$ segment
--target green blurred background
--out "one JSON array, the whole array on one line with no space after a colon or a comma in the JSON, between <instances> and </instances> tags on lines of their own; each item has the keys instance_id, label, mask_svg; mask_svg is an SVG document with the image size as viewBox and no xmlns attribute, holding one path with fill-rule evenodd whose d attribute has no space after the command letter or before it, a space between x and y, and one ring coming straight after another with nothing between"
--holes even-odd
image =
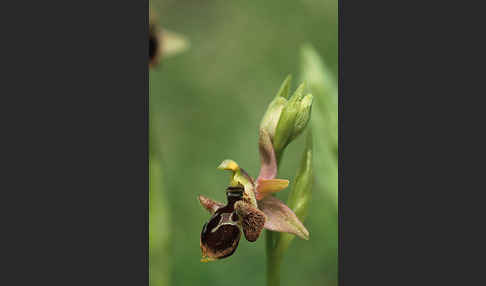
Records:
<instances>
[{"instance_id":1,"label":"green blurred background","mask_svg":"<svg viewBox=\"0 0 486 286\"><path fill-rule=\"evenodd\" d=\"M293 74L292 91L296 88L301 75L300 56L302 43L310 43L324 60L331 74L337 79L338 29L337 0L265 1L167 1L149 0L161 26L186 36L190 42L190 50L171 58L165 59L160 66L150 72L150 260L150 280L152 286L175 285L265 285L265 241L263 237L251 244L242 238L235 254L229 258L211 263L200 263L199 237L203 225L210 216L198 203L197 195L201 194L225 202L225 188L229 179L228 173L215 169L223 159L232 158L255 177L260 169L257 145L259 123L269 103L287 74ZM334 197L326 190L325 183L315 183L308 217L304 223L310 232L310 241L295 239L286 253L282 267L282 285L337 285L337 209ZM279 171L279 178L293 179L299 164L305 137L301 137L288 146ZM283 201L287 197L288 189L278 195ZM316 177L327 177L319 171L315 169ZM315 144L320 145L319 134L315 134Z\"/></svg>"}]
</instances>

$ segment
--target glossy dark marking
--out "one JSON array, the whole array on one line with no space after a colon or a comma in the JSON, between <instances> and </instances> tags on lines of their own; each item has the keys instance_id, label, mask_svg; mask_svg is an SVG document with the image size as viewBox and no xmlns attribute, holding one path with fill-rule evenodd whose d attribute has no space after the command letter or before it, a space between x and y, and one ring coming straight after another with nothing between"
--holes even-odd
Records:
<instances>
[{"instance_id":1,"label":"glossy dark marking","mask_svg":"<svg viewBox=\"0 0 486 286\"><path fill-rule=\"evenodd\" d=\"M206 222L203 226L203 228L201 234L202 236L202 234L207 232L207 228L208 222Z\"/></svg>"},{"instance_id":2,"label":"glossy dark marking","mask_svg":"<svg viewBox=\"0 0 486 286\"><path fill-rule=\"evenodd\" d=\"M234 208L234 203L242 199L243 195L243 188L239 186L235 187L228 187L226 190L227 201L227 205L224 208L224 212L233 212Z\"/></svg>"},{"instance_id":3,"label":"glossy dark marking","mask_svg":"<svg viewBox=\"0 0 486 286\"><path fill-rule=\"evenodd\" d=\"M220 258L225 258L231 256L236 250L239 243L240 238L242 233L238 232L238 237L236 242L229 252L228 253L221 256Z\"/></svg>"},{"instance_id":4,"label":"glossy dark marking","mask_svg":"<svg viewBox=\"0 0 486 286\"><path fill-rule=\"evenodd\" d=\"M203 228L203 232L207 233L212 231L213 229L217 227L221 220L221 214L214 214L206 224L206 226L204 230Z\"/></svg>"},{"instance_id":5,"label":"glossy dark marking","mask_svg":"<svg viewBox=\"0 0 486 286\"><path fill-rule=\"evenodd\" d=\"M233 225L222 225L214 232L209 231L203 234L202 241L210 247L214 251L222 251L231 247L232 247L235 240L239 239L240 231L238 227Z\"/></svg>"}]
</instances>

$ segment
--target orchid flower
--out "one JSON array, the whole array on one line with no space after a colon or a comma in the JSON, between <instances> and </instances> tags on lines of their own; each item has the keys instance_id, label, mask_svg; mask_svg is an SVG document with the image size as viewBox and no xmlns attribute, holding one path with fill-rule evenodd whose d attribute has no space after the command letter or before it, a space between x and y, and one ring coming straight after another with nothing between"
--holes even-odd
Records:
<instances>
[{"instance_id":1,"label":"orchid flower","mask_svg":"<svg viewBox=\"0 0 486 286\"><path fill-rule=\"evenodd\" d=\"M215 201L199 194L199 200L202 206L212 214L211 218L203 227L200 243L202 254L202 262L210 261L227 257L233 254L237 247L241 236L240 229L242 229L246 239L251 242L256 241L264 228L274 231L291 233L307 240L310 234L291 209L278 199L270 194L283 190L288 186L289 180L275 179L276 171L276 163L274 159L273 148L260 148L264 152L262 168L256 182L233 160L224 160L218 168L224 170L228 170L232 172L230 183L226 190L227 204Z\"/></svg>"},{"instance_id":2,"label":"orchid flower","mask_svg":"<svg viewBox=\"0 0 486 286\"><path fill-rule=\"evenodd\" d=\"M309 120L312 101L312 95L303 95L304 85L299 86L292 97L288 99L290 77L287 77L276 96L269 106L260 126L259 137L259 149L261 166L258 178L254 179L234 161L229 159L225 160L219 165L218 169L231 171L230 185L226 188L227 204L199 195L199 202L212 215L208 222L204 224L201 234L200 243L202 254L201 261L206 262L228 257L234 253L238 245L242 229L246 240L253 242L258 239L263 229L278 232L291 233L305 240L309 240L309 232L293 211L285 203L271 195L287 188L290 182L285 179L277 179L278 162L285 147L303 131Z\"/></svg>"}]
</instances>

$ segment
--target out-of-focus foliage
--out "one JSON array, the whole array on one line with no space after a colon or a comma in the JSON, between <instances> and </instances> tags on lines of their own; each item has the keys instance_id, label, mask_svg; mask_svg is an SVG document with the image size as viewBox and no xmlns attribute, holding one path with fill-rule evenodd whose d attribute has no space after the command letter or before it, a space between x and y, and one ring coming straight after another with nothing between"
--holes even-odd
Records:
<instances>
[{"instance_id":1,"label":"out-of-focus foliage","mask_svg":"<svg viewBox=\"0 0 486 286\"><path fill-rule=\"evenodd\" d=\"M149 270L150 284L153 286L159 286L170 285L170 262L169 258L170 244L170 231L169 222L170 218L167 206L167 202L164 196L164 190L162 186L162 171L160 161L156 156L151 156L149 166L149 185L149 245L150 265Z\"/></svg>"},{"instance_id":2,"label":"out-of-focus foliage","mask_svg":"<svg viewBox=\"0 0 486 286\"><path fill-rule=\"evenodd\" d=\"M160 146L162 139L160 125L157 123L161 121L159 111L151 109L149 113L149 280L151 286L162 286L171 285L170 280L171 263L170 258L171 244L170 220L171 222L170 206L167 197L164 181L161 150L156 146Z\"/></svg>"},{"instance_id":3,"label":"out-of-focus foliage","mask_svg":"<svg viewBox=\"0 0 486 286\"><path fill-rule=\"evenodd\" d=\"M315 164L321 175L318 177L317 181L333 200L337 207L338 191L338 93L336 81L317 53L309 44L303 46L301 53L301 76L308 84L311 93L315 95L316 101L313 107L313 113L311 123L317 141L315 151L316 155Z\"/></svg>"},{"instance_id":4,"label":"out-of-focus foliage","mask_svg":"<svg viewBox=\"0 0 486 286\"><path fill-rule=\"evenodd\" d=\"M215 169L224 158L233 158L252 175L256 176L259 170L258 139L259 123L268 105L278 90L283 79L289 74L300 75L300 52L302 43L310 42L326 64L333 78L337 78L337 0L249 1L163 1L151 0L151 6L159 15L159 22L164 27L185 35L192 45L189 50L166 60L150 72L150 144L151 158L156 155L160 169L152 168L151 181L163 173L162 187L157 187L162 198L159 202L150 201L150 205L159 204L167 212L166 221L159 224L150 209L150 231L168 234L169 243L150 234L150 248L169 247L163 252L151 251L151 272L152 286L173 285L227 285L230 278L232 285L265 285L265 240L252 243L242 240L236 253L227 259L211 263L200 263L199 238L203 223L209 219L208 213L198 204L197 195L201 194L225 202L224 190L228 182L227 174ZM337 285L337 211L335 199L325 187L321 178L330 176L316 163L326 158L317 154L321 144L311 119L314 139L314 174L316 178L305 224L310 233L310 241L294 239L287 250L282 266L281 285ZM279 178L291 180L290 187L276 196L285 201L293 184L296 168L300 165L306 136L301 136L286 148L285 155L279 167ZM319 96L306 79L308 91L314 95L312 118L316 116L315 109Z\"/></svg>"}]
</instances>

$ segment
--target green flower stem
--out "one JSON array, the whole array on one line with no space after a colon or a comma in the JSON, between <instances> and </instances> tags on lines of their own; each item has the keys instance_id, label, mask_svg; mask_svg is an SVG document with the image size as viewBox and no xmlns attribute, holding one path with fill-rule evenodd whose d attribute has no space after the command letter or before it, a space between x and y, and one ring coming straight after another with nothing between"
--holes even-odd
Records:
<instances>
[{"instance_id":1,"label":"green flower stem","mask_svg":"<svg viewBox=\"0 0 486 286\"><path fill-rule=\"evenodd\" d=\"M275 243L276 237L278 233L266 230L266 240L267 262L267 286L280 286L280 269L282 258L276 250L275 247Z\"/></svg>"}]
</instances>

